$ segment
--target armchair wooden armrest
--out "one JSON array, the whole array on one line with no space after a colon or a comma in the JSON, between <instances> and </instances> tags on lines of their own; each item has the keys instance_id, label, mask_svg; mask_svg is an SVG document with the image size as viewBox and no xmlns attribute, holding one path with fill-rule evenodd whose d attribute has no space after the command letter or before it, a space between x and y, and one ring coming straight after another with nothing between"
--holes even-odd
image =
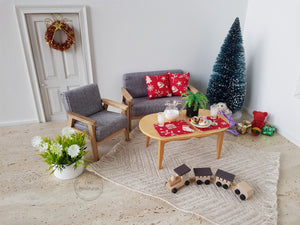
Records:
<instances>
[{"instance_id":1,"label":"armchair wooden armrest","mask_svg":"<svg viewBox=\"0 0 300 225\"><path fill-rule=\"evenodd\" d=\"M196 88L189 84L188 87L188 89L194 93L198 92L198 90Z\"/></svg>"},{"instance_id":2,"label":"armchair wooden armrest","mask_svg":"<svg viewBox=\"0 0 300 225\"><path fill-rule=\"evenodd\" d=\"M129 92L123 87L121 89L122 96L130 103L132 102L133 98Z\"/></svg>"},{"instance_id":3,"label":"armchair wooden armrest","mask_svg":"<svg viewBox=\"0 0 300 225\"><path fill-rule=\"evenodd\" d=\"M73 128L73 126L75 121L73 120L75 120L79 121L88 125L94 125L94 127L97 123L96 121L90 118L84 116L77 113L72 112L68 111L67 114L69 118L69 121L72 120L72 124L71 124Z\"/></svg>"},{"instance_id":4,"label":"armchair wooden armrest","mask_svg":"<svg viewBox=\"0 0 300 225\"><path fill-rule=\"evenodd\" d=\"M107 109L108 105L111 106L121 109L122 111L126 111L128 110L128 106L124 104L117 102L113 100L107 99L102 98L102 101L104 105L104 108Z\"/></svg>"},{"instance_id":5,"label":"armchair wooden armrest","mask_svg":"<svg viewBox=\"0 0 300 225\"><path fill-rule=\"evenodd\" d=\"M128 126L130 132L131 129L131 110L133 109L131 109L133 98L129 92L128 92L126 88L122 87L121 89L122 97L122 102L127 105L128 105L127 118L128 116Z\"/></svg>"},{"instance_id":6,"label":"armchair wooden armrest","mask_svg":"<svg viewBox=\"0 0 300 225\"><path fill-rule=\"evenodd\" d=\"M88 125L89 134L88 132L87 136L89 139L90 137L92 148L92 149L95 161L97 161L99 160L99 156L98 154L96 138L95 127L97 123L96 121L92 119L76 113L68 111L67 114L69 118L68 122L68 126L73 128L74 130L78 132L82 132L82 130L73 127L76 120L86 124Z\"/></svg>"}]
</instances>

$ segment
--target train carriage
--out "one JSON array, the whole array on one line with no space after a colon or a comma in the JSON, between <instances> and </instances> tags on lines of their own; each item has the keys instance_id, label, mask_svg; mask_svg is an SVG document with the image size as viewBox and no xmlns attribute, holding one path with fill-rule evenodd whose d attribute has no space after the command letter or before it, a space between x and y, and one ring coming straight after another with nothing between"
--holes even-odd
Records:
<instances>
[{"instance_id":1,"label":"train carriage","mask_svg":"<svg viewBox=\"0 0 300 225\"><path fill-rule=\"evenodd\" d=\"M199 186L200 185L204 183L207 185L211 184L210 183L210 180L213 173L212 174L211 168L207 167L203 168L196 168L192 169L194 170L195 178L196 178L196 182Z\"/></svg>"},{"instance_id":2,"label":"train carriage","mask_svg":"<svg viewBox=\"0 0 300 225\"><path fill-rule=\"evenodd\" d=\"M221 186L225 189L228 189L233 181L235 177L235 175L227 172L220 169L218 169L215 175L216 177L216 184L218 187L222 187Z\"/></svg>"},{"instance_id":3,"label":"train carriage","mask_svg":"<svg viewBox=\"0 0 300 225\"><path fill-rule=\"evenodd\" d=\"M247 183L245 181L241 181L243 182L238 183L235 188L235 194L239 195L240 199L242 200L246 200L250 198L254 193L254 191L252 187Z\"/></svg>"}]
</instances>

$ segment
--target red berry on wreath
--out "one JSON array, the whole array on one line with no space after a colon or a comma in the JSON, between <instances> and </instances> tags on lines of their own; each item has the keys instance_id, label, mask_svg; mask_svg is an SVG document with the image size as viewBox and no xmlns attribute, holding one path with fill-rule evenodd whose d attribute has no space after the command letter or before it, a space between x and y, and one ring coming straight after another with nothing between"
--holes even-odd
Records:
<instances>
[{"instance_id":1,"label":"red berry on wreath","mask_svg":"<svg viewBox=\"0 0 300 225\"><path fill-rule=\"evenodd\" d=\"M75 41L75 37L74 32L69 26L68 24L62 23L58 20L56 21L55 21L48 27L46 31L45 36L46 41L50 48L53 48L57 50L63 51L69 49ZM66 41L63 43L58 43L54 40L55 32L58 30L60 30L66 33L67 37Z\"/></svg>"}]
</instances>

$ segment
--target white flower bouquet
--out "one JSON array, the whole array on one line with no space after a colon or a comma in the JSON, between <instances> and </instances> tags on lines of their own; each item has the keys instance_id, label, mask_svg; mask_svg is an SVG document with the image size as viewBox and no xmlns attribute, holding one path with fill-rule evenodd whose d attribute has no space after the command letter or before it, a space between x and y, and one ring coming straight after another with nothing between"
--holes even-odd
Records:
<instances>
[{"instance_id":1,"label":"white flower bouquet","mask_svg":"<svg viewBox=\"0 0 300 225\"><path fill-rule=\"evenodd\" d=\"M74 163L74 169L78 168L82 163L85 167L84 157L87 153L86 148L86 138L85 140L86 134L84 133L76 133L73 129L69 127L62 128L62 136L58 135L54 140L48 137L43 138L39 136L35 136L32 140L32 145L40 151L40 155L45 159L45 162L49 164L49 170L52 170L51 174L57 169L61 170L70 165Z\"/></svg>"}]
</instances>

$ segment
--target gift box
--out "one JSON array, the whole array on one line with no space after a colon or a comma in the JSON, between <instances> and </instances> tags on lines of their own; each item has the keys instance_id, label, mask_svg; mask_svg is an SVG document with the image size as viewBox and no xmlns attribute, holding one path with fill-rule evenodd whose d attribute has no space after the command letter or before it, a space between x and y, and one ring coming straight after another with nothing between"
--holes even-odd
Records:
<instances>
[{"instance_id":1,"label":"gift box","mask_svg":"<svg viewBox=\"0 0 300 225\"><path fill-rule=\"evenodd\" d=\"M262 134L270 136L273 136L274 134L275 129L276 129L274 125L269 125L271 124L266 123L263 128L262 130Z\"/></svg>"},{"instance_id":2,"label":"gift box","mask_svg":"<svg viewBox=\"0 0 300 225\"><path fill-rule=\"evenodd\" d=\"M250 122L246 120L245 120L242 122L237 124L237 131L242 134L248 133L251 128L251 122Z\"/></svg>"}]
</instances>

